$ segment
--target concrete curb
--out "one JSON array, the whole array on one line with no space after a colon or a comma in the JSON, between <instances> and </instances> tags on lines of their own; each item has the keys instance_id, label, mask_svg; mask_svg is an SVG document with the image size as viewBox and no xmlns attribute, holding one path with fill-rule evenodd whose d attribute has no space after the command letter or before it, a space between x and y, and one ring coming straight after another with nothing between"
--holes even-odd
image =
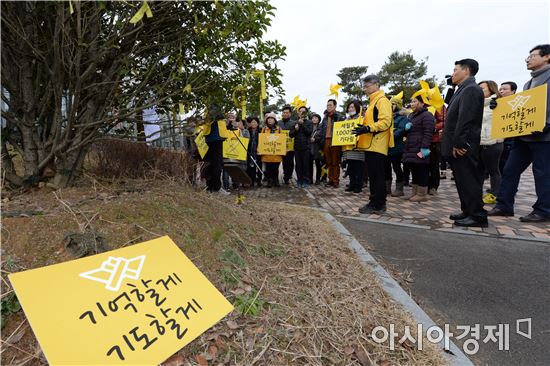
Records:
<instances>
[{"instance_id":1,"label":"concrete curb","mask_svg":"<svg viewBox=\"0 0 550 366\"><path fill-rule=\"evenodd\" d=\"M550 244L550 239L511 235L495 235L484 232L470 231L464 229L450 228L432 228L431 226L418 224L411 224L370 218L362 216L353 216L339 214L335 216L338 217L354 220L390 225L407 227L430 230L441 232L446 232L465 235L476 236L480 236L488 238L503 239L508 239L526 241ZM326 208L325 211L330 212Z\"/></svg>"},{"instance_id":2,"label":"concrete curb","mask_svg":"<svg viewBox=\"0 0 550 366\"><path fill-rule=\"evenodd\" d=\"M334 218L329 212L324 213L327 220L334 226L336 230L346 238L350 246L359 257L363 263L371 269L379 279L384 290L397 302L402 305L405 310L410 313L417 322L423 325L423 329L426 330L432 326L436 326L436 324L414 301L400 286L391 276L366 250L341 223ZM451 354L443 351L444 347L444 339L438 345L443 353L443 355L453 366L473 366L473 364L460 349L453 342L449 341Z\"/></svg>"}]
</instances>

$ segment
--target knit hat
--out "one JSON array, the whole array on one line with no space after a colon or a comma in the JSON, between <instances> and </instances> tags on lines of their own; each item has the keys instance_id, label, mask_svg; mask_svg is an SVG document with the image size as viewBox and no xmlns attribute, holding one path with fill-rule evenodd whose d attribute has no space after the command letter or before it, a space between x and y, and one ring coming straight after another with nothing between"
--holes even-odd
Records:
<instances>
[{"instance_id":1,"label":"knit hat","mask_svg":"<svg viewBox=\"0 0 550 366\"><path fill-rule=\"evenodd\" d=\"M277 118L275 114L276 113L270 112L272 113L268 113L265 117L265 122L267 126L267 121L269 118L273 118L275 120L275 124L277 122Z\"/></svg>"}]
</instances>

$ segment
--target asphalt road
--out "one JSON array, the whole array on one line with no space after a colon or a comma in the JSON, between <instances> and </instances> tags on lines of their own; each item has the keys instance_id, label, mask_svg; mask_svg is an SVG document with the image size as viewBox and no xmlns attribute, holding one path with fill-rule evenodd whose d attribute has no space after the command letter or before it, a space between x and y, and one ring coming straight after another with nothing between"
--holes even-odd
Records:
<instances>
[{"instance_id":1,"label":"asphalt road","mask_svg":"<svg viewBox=\"0 0 550 366\"><path fill-rule=\"evenodd\" d=\"M413 298L440 327L448 323L453 331L459 325L480 326L479 352L469 357L475 365L513 366L526 365L550 365L550 243L544 243L458 234L339 218L338 219L396 280L401 283ZM509 323L509 351L498 350L498 341L483 343L488 331L483 327ZM531 339L516 334L516 320L531 318ZM452 339L459 348L465 340L473 338L469 335L461 340ZM521 330L526 331L527 325L523 324Z\"/></svg>"}]
</instances>

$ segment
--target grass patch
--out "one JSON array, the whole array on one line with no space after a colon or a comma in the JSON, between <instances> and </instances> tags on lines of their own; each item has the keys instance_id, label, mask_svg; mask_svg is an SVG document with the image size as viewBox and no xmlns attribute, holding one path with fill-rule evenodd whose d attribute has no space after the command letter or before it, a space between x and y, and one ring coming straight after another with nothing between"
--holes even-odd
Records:
<instances>
[{"instance_id":1,"label":"grass patch","mask_svg":"<svg viewBox=\"0 0 550 366\"><path fill-rule=\"evenodd\" d=\"M235 271L229 267L223 267L220 271L221 277L223 282L229 286L234 286L238 284L241 280L241 278L239 274Z\"/></svg>"},{"instance_id":2,"label":"grass patch","mask_svg":"<svg viewBox=\"0 0 550 366\"><path fill-rule=\"evenodd\" d=\"M3 329L6 323L6 319L12 314L18 313L21 309L21 306L14 292L11 292L2 298L1 303L1 311L0 328Z\"/></svg>"},{"instance_id":3,"label":"grass patch","mask_svg":"<svg viewBox=\"0 0 550 366\"><path fill-rule=\"evenodd\" d=\"M224 262L229 263L235 266L235 267L242 268L246 267L246 263L245 261L238 252L236 252L233 248L227 247L222 251L221 256L221 258Z\"/></svg>"},{"instance_id":4,"label":"grass patch","mask_svg":"<svg viewBox=\"0 0 550 366\"><path fill-rule=\"evenodd\" d=\"M234 308L238 311L243 315L250 315L255 316L259 315L265 303L259 296L259 292L254 288L251 292L236 296L234 303Z\"/></svg>"},{"instance_id":5,"label":"grass patch","mask_svg":"<svg viewBox=\"0 0 550 366\"><path fill-rule=\"evenodd\" d=\"M213 230L212 235L212 239L214 242L218 242L220 240L224 233L224 230L216 228L216 229Z\"/></svg>"}]
</instances>

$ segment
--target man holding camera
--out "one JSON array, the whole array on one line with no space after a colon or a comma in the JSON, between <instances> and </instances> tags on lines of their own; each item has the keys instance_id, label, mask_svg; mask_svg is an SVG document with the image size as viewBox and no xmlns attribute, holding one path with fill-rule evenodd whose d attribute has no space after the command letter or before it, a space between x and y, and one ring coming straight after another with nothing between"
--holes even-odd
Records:
<instances>
[{"instance_id":1,"label":"man holding camera","mask_svg":"<svg viewBox=\"0 0 550 366\"><path fill-rule=\"evenodd\" d=\"M312 122L307 118L308 110L306 106L301 106L298 111L299 119L290 126L289 136L294 138L294 148L295 166L297 178L297 184L299 188L305 188L310 183L309 178L309 140L313 129Z\"/></svg>"},{"instance_id":2,"label":"man holding camera","mask_svg":"<svg viewBox=\"0 0 550 366\"><path fill-rule=\"evenodd\" d=\"M497 197L497 204L488 214L492 216L514 216L513 205L521 175L532 162L537 200L533 206L533 211L519 220L523 222L545 222L550 221L550 165L547 160L550 155L550 43L534 47L530 52L529 56L525 59L527 68L531 71L532 78L524 85L524 91L547 83L546 116L546 121L543 131L516 138L503 172L502 181ZM497 100L492 105L496 107Z\"/></svg>"},{"instance_id":3,"label":"man holding camera","mask_svg":"<svg viewBox=\"0 0 550 366\"><path fill-rule=\"evenodd\" d=\"M449 102L443 133L442 146L442 155L449 157L461 206L461 212L450 215L451 220L455 220L455 225L467 227L488 227L487 213L483 206L482 195L483 177L479 169L479 150L484 101L484 95L482 90L477 84L474 77L479 69L477 61L470 59L456 60L451 82L458 87Z\"/></svg>"},{"instance_id":4,"label":"man holding camera","mask_svg":"<svg viewBox=\"0 0 550 366\"><path fill-rule=\"evenodd\" d=\"M393 112L391 103L380 88L380 78L376 75L368 75L363 80L363 92L369 97L369 104L363 119L363 125L354 129L353 133L359 137L357 144L357 150L365 150L365 160L368 167L369 187L370 192L368 204L360 208L359 212L363 214L380 214L386 211L386 197L385 168L388 151L389 148L394 147Z\"/></svg>"}]
</instances>

